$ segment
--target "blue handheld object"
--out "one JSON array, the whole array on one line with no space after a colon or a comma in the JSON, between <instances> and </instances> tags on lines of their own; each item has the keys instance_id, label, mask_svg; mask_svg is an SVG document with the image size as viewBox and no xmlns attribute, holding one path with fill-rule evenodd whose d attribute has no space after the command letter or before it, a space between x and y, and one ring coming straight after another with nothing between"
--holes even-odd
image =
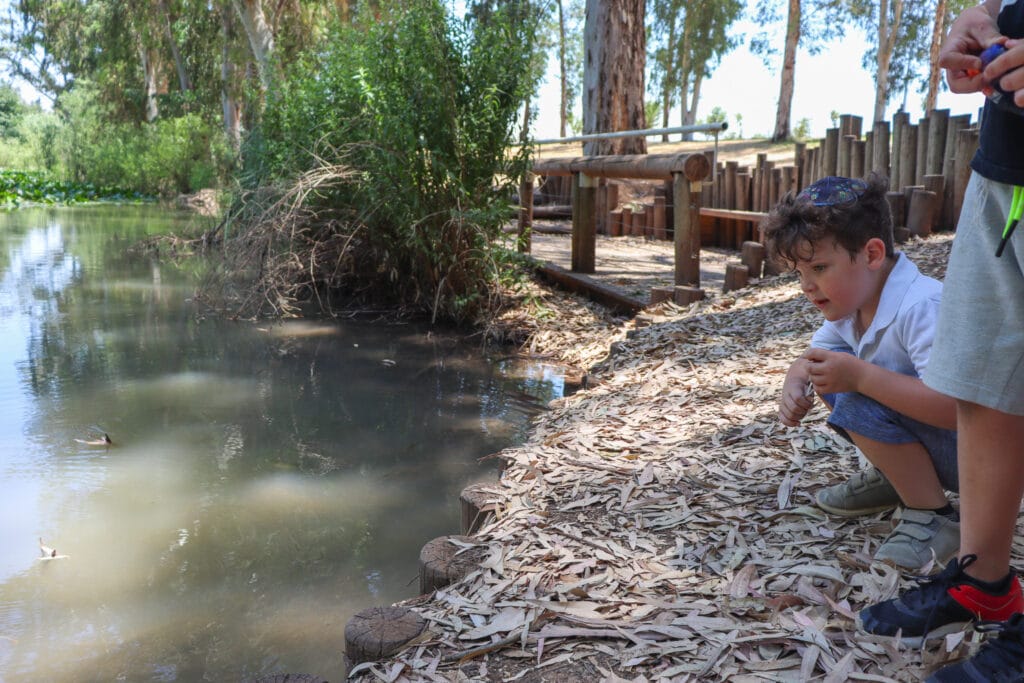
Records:
<instances>
[{"instance_id":1,"label":"blue handheld object","mask_svg":"<svg viewBox=\"0 0 1024 683\"><path fill-rule=\"evenodd\" d=\"M986 95L994 104L1007 111L1024 116L1024 110L1013 102L1013 93L1002 89L997 82L992 82L984 91ZM987 67L990 63L1006 51L1006 48L1000 44L994 44L982 52L979 56L982 62L983 68Z\"/></svg>"}]
</instances>

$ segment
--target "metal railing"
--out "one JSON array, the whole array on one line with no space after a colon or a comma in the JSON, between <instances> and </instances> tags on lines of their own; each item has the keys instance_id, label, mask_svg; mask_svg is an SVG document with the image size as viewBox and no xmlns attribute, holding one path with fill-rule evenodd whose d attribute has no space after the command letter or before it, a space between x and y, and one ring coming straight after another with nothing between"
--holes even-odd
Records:
<instances>
[{"instance_id":1,"label":"metal railing","mask_svg":"<svg viewBox=\"0 0 1024 683\"><path fill-rule=\"evenodd\" d=\"M710 132L715 134L717 140L718 133L729 128L726 121L662 128L654 128L626 131L584 134L560 138L553 138L537 140L531 140L526 143L539 145L548 144L561 144L568 143L641 136L645 137L668 134L698 132Z\"/></svg>"}]
</instances>

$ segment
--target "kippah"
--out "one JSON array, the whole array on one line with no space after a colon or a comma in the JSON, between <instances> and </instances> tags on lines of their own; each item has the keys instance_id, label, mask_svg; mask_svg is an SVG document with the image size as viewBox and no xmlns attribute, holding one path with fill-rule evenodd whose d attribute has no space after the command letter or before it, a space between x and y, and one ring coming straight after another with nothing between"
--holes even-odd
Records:
<instances>
[{"instance_id":1,"label":"kippah","mask_svg":"<svg viewBox=\"0 0 1024 683\"><path fill-rule=\"evenodd\" d=\"M830 206L854 202L867 190L867 183L860 179L832 176L828 176L817 181L800 192L797 196L797 200L808 200L816 206Z\"/></svg>"}]
</instances>

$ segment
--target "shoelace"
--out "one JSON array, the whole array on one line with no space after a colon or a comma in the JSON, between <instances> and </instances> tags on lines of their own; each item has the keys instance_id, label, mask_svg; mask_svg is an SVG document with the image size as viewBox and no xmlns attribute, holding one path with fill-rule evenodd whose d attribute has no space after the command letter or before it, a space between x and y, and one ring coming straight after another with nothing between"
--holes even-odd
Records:
<instances>
[{"instance_id":1,"label":"shoelace","mask_svg":"<svg viewBox=\"0 0 1024 683\"><path fill-rule=\"evenodd\" d=\"M907 591L901 600L911 608L929 608L929 613L922 634L926 636L931 630L931 626L935 611L941 597L956 583L956 579L963 573L964 569L977 560L977 555L971 554L959 559L952 560L945 570L935 575L910 577L919 582L917 587ZM924 638L920 646L924 647Z\"/></svg>"},{"instance_id":2,"label":"shoelace","mask_svg":"<svg viewBox=\"0 0 1024 683\"><path fill-rule=\"evenodd\" d=\"M996 622L986 621L977 623L974 628L980 632L992 632L998 634L996 638L987 641L970 662L982 673L991 675L1007 671L1019 671L1024 658L1024 615L1016 613L1007 622Z\"/></svg>"},{"instance_id":3,"label":"shoelace","mask_svg":"<svg viewBox=\"0 0 1024 683\"><path fill-rule=\"evenodd\" d=\"M1000 257L1013 232L1024 214L1024 187L1014 186L1010 210L1007 219L996 253L996 257Z\"/></svg>"}]
</instances>

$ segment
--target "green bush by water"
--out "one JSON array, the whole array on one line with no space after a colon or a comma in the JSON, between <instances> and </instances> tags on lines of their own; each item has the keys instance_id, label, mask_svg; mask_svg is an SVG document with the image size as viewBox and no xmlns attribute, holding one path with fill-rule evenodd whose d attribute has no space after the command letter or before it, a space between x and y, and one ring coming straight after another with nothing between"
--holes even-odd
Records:
<instances>
[{"instance_id":1,"label":"green bush by water","mask_svg":"<svg viewBox=\"0 0 1024 683\"><path fill-rule=\"evenodd\" d=\"M32 172L8 170L0 170L0 208L13 208L25 203L58 204L72 204L91 201L140 201L148 199L143 194L110 187L97 186L89 183L78 183L55 180L44 172Z\"/></svg>"},{"instance_id":2,"label":"green bush by water","mask_svg":"<svg viewBox=\"0 0 1024 683\"><path fill-rule=\"evenodd\" d=\"M384 302L432 312L436 318L473 320L492 306L501 282L514 276L513 256L495 244L510 216L513 186L528 164L527 150L508 155L519 110L533 84L526 68L538 19L531 3L507 3L460 20L449 16L437 0L412 0L390 16L377 16L370 22L334 28L328 39L287 71L278 89L271 93L261 128L247 141L243 183L253 189L275 183L294 188L311 169L344 168L350 171L344 183L321 184L303 196L308 213L318 218L300 232L316 246L278 239L271 247L282 252L310 249L317 257L296 253L294 262L324 265L309 287L344 288ZM320 254L317 249L344 234L344 254ZM253 237L241 231L237 241L249 248ZM262 264L252 270L273 272Z\"/></svg>"}]
</instances>

